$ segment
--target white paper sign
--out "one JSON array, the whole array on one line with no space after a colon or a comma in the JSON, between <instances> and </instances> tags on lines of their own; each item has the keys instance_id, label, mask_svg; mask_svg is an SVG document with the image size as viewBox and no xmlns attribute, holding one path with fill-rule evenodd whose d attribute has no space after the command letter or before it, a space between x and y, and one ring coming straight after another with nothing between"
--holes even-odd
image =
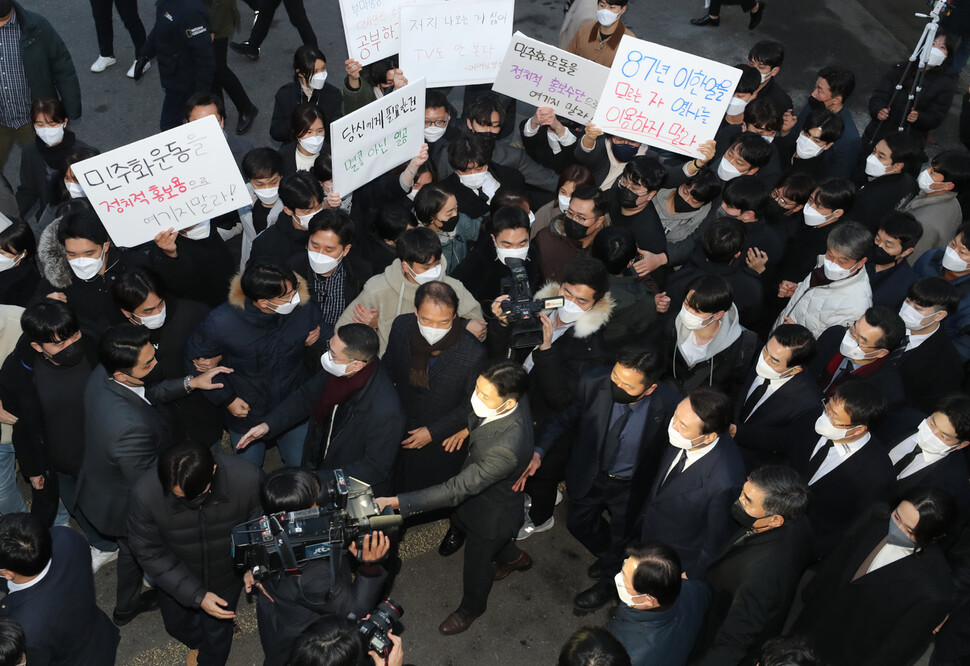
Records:
<instances>
[{"instance_id":1,"label":"white paper sign","mask_svg":"<svg viewBox=\"0 0 970 666\"><path fill-rule=\"evenodd\" d=\"M516 32L513 37L493 86L493 90L538 107L552 106L558 115L570 118L583 124L591 122L609 74L608 68Z\"/></svg>"},{"instance_id":2,"label":"white paper sign","mask_svg":"<svg viewBox=\"0 0 970 666\"><path fill-rule=\"evenodd\" d=\"M401 44L400 35L400 8L405 5L414 4L420 0L339 0L342 19L349 57L358 61L363 65L400 53Z\"/></svg>"},{"instance_id":3,"label":"white paper sign","mask_svg":"<svg viewBox=\"0 0 970 666\"><path fill-rule=\"evenodd\" d=\"M688 53L624 35L621 41L593 121L604 132L693 157L701 157L698 145L714 137L741 75L738 69Z\"/></svg>"},{"instance_id":4,"label":"white paper sign","mask_svg":"<svg viewBox=\"0 0 970 666\"><path fill-rule=\"evenodd\" d=\"M153 239L159 232L172 228L179 230L253 203L230 151L221 127L213 115L195 121L129 144L72 165L72 171L116 246L133 247Z\"/></svg>"},{"instance_id":5,"label":"white paper sign","mask_svg":"<svg viewBox=\"0 0 970 666\"><path fill-rule=\"evenodd\" d=\"M405 6L401 8L401 43L400 66L407 78L425 77L428 87L463 85L494 82L511 39L514 7L514 0L482 0L477 2L452 2Z\"/></svg>"},{"instance_id":6,"label":"white paper sign","mask_svg":"<svg viewBox=\"0 0 970 666\"><path fill-rule=\"evenodd\" d=\"M344 196L393 168L415 157L419 152L424 141L425 79L419 79L331 123L333 190Z\"/></svg>"}]
</instances>

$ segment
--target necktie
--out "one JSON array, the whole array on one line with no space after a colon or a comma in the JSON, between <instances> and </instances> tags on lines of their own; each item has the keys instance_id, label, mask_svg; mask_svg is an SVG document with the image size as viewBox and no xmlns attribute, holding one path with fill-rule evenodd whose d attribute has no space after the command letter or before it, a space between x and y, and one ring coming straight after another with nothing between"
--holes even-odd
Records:
<instances>
[{"instance_id":1,"label":"necktie","mask_svg":"<svg viewBox=\"0 0 970 666\"><path fill-rule=\"evenodd\" d=\"M754 410L754 408L765 394L769 385L769 381L766 377L754 390L748 397L743 404L740 416L740 420L742 423L746 421Z\"/></svg>"},{"instance_id":2,"label":"necktie","mask_svg":"<svg viewBox=\"0 0 970 666\"><path fill-rule=\"evenodd\" d=\"M825 392L826 396L830 396L833 389L847 379L853 373L853 365L850 359L846 358L835 373Z\"/></svg>"},{"instance_id":3,"label":"necktie","mask_svg":"<svg viewBox=\"0 0 970 666\"><path fill-rule=\"evenodd\" d=\"M488 204L489 202L489 198L487 194L482 190L484 189L479 189L477 192L478 197L485 203Z\"/></svg>"},{"instance_id":4,"label":"necktie","mask_svg":"<svg viewBox=\"0 0 970 666\"><path fill-rule=\"evenodd\" d=\"M921 448L917 445L915 445L912 451L906 454L894 464L894 473L897 478L915 459L921 452Z\"/></svg>"},{"instance_id":5,"label":"necktie","mask_svg":"<svg viewBox=\"0 0 970 666\"><path fill-rule=\"evenodd\" d=\"M620 437L632 413L632 407L628 405L622 405L620 414L608 432L606 437L602 459L604 471L609 471L613 464L619 451L620 445Z\"/></svg>"},{"instance_id":6,"label":"necktie","mask_svg":"<svg viewBox=\"0 0 970 666\"><path fill-rule=\"evenodd\" d=\"M669 472L661 485L661 489L667 486L672 480L680 475L684 471L686 464L686 451L681 450L678 455L679 456L677 462Z\"/></svg>"},{"instance_id":7,"label":"necktie","mask_svg":"<svg viewBox=\"0 0 970 666\"><path fill-rule=\"evenodd\" d=\"M817 472L826 458L829 452L834 446L834 442L828 439L810 459L809 464L809 469L806 476L806 482L810 482Z\"/></svg>"}]
</instances>

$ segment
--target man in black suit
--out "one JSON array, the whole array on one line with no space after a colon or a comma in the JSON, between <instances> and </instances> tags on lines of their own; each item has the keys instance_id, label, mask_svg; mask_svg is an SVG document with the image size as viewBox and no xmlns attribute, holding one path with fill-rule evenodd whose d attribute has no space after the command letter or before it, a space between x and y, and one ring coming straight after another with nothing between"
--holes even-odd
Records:
<instances>
[{"instance_id":1,"label":"man in black suit","mask_svg":"<svg viewBox=\"0 0 970 666\"><path fill-rule=\"evenodd\" d=\"M918 277L908 260L922 234L922 227L910 212L891 212L882 218L876 231L873 248L865 267L872 292L872 305L880 305L895 309L899 307L906 296L906 291ZM872 218L852 218L866 220Z\"/></svg>"},{"instance_id":2,"label":"man in black suit","mask_svg":"<svg viewBox=\"0 0 970 666\"><path fill-rule=\"evenodd\" d=\"M451 515L452 527L466 534L463 570L463 596L458 608L439 625L439 633L453 635L467 630L478 616L484 613L493 581L503 579L516 570L526 570L532 566L531 556L516 547L514 537L523 521L524 509L523 495L513 490L514 485L528 465L534 449L531 414L526 403L520 401L527 388L528 376L521 364L505 361L486 368L479 377L471 399L474 415L469 418L469 433L468 455L461 471L443 484L389 498L378 498L381 509L387 506L397 509L406 517L445 507L458 507Z\"/></svg>"},{"instance_id":3,"label":"man in black suit","mask_svg":"<svg viewBox=\"0 0 970 666\"><path fill-rule=\"evenodd\" d=\"M925 412L930 412L941 398L959 389L964 379L963 363L946 330L940 325L948 315L956 311L960 298L957 288L950 282L939 277L929 276L918 280L909 287L905 300L899 312L906 328L906 335L898 353L892 356L891 360L900 373L907 403Z\"/></svg>"},{"instance_id":4,"label":"man in black suit","mask_svg":"<svg viewBox=\"0 0 970 666\"><path fill-rule=\"evenodd\" d=\"M21 625L26 635L26 655L28 663L55 666L101 666L114 663L120 634L102 610L97 607L89 548L83 536L68 527L46 528L37 517L23 513L11 513L0 518L0 572L7 593L0 604L0 616L11 618Z\"/></svg>"},{"instance_id":5,"label":"man in black suit","mask_svg":"<svg viewBox=\"0 0 970 666\"><path fill-rule=\"evenodd\" d=\"M754 662L764 641L780 633L802 574L811 561L811 530L804 515L809 503L809 490L796 471L787 466L769 465L752 471L731 511L734 519L742 525L729 544L712 562L707 572L707 581L712 589L713 597L694 651L693 663L703 666Z\"/></svg>"},{"instance_id":6,"label":"man in black suit","mask_svg":"<svg viewBox=\"0 0 970 666\"><path fill-rule=\"evenodd\" d=\"M616 365L589 370L581 377L575 399L568 408L549 417L538 430L535 449L541 458L567 434L579 429L567 463L565 477L570 497L567 525L569 530L597 559L587 573L598 582L575 597L574 602L581 610L593 610L615 598L614 576L621 568L631 520L645 500L645 492L656 473L658 462L668 440L666 427L679 401L679 395L658 382L663 372L661 356L652 350L625 347L618 352ZM610 515L609 522L602 516L605 509Z\"/></svg>"},{"instance_id":7,"label":"man in black suit","mask_svg":"<svg viewBox=\"0 0 970 666\"><path fill-rule=\"evenodd\" d=\"M892 465L886 452L870 432L872 427L886 413L887 403L880 391L870 383L856 380L840 384L821 408L821 413L813 423L810 416L794 426L791 431L792 443L789 454L790 463L798 471L809 486L812 496L808 517L816 536L816 551L819 558L827 555L859 516L874 502L889 500L892 483Z\"/></svg>"},{"instance_id":8,"label":"man in black suit","mask_svg":"<svg viewBox=\"0 0 970 666\"><path fill-rule=\"evenodd\" d=\"M472 133L463 132L448 148L448 162L454 172L441 181L446 188L456 196L459 212L473 219L485 218L489 211L489 203L500 186L524 188L524 179L521 173L510 167L499 165L493 161L494 142Z\"/></svg>"},{"instance_id":9,"label":"man in black suit","mask_svg":"<svg viewBox=\"0 0 970 666\"><path fill-rule=\"evenodd\" d=\"M764 464L775 464L786 461L791 426L800 419L817 411L821 394L813 378L804 369L813 358L816 350L815 339L807 328L797 324L782 324L772 332L758 359L756 366L749 373L735 406L734 423L737 429L734 438L749 471Z\"/></svg>"},{"instance_id":10,"label":"man in black suit","mask_svg":"<svg viewBox=\"0 0 970 666\"><path fill-rule=\"evenodd\" d=\"M731 402L724 393L711 387L702 387L695 390L676 407L668 428L669 445L665 449L642 512L642 540L665 542L676 550L688 578L702 578L709 563L735 529L730 507L736 499L745 479L743 460L729 432L732 410Z\"/></svg>"},{"instance_id":11,"label":"man in black suit","mask_svg":"<svg viewBox=\"0 0 970 666\"><path fill-rule=\"evenodd\" d=\"M117 540L119 546L117 595L113 619L120 626L128 623L139 613L154 607L154 593L140 594L143 574L130 549L127 536L128 499L138 477L147 470L154 468L158 454L172 443L170 425L161 405L198 389L222 388L222 384L213 383L213 377L233 370L219 366L200 375L162 381L145 388L152 381L150 375L157 365L155 348L150 341L150 330L143 326L122 324L106 330L102 337L99 352L100 366L93 371L85 389L85 452L78 481L77 503L84 515L99 532Z\"/></svg>"}]
</instances>

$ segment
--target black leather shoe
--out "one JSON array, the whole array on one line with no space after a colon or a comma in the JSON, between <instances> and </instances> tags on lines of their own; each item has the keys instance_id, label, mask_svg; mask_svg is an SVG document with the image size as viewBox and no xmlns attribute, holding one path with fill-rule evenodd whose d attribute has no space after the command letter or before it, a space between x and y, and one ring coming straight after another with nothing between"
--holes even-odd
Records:
<instances>
[{"instance_id":1,"label":"black leather shoe","mask_svg":"<svg viewBox=\"0 0 970 666\"><path fill-rule=\"evenodd\" d=\"M597 559L587 570L587 575L594 580L598 580L606 577L616 575L612 568L607 566L601 559Z\"/></svg>"},{"instance_id":2,"label":"black leather shoe","mask_svg":"<svg viewBox=\"0 0 970 666\"><path fill-rule=\"evenodd\" d=\"M691 19L691 24L698 26L705 26L718 27L720 23L720 18L715 18L708 15L700 18L695 19Z\"/></svg>"},{"instance_id":3,"label":"black leather shoe","mask_svg":"<svg viewBox=\"0 0 970 666\"><path fill-rule=\"evenodd\" d=\"M260 54L260 48L253 46L247 42L237 43L239 42L230 42L230 47L233 51L246 57L254 61L258 61Z\"/></svg>"},{"instance_id":4,"label":"black leather shoe","mask_svg":"<svg viewBox=\"0 0 970 666\"><path fill-rule=\"evenodd\" d=\"M601 579L590 588L580 593L574 597L574 604L579 610L590 611L595 610L612 601L617 598L615 587L611 579Z\"/></svg>"},{"instance_id":5,"label":"black leather shoe","mask_svg":"<svg viewBox=\"0 0 970 666\"><path fill-rule=\"evenodd\" d=\"M120 627L130 623L137 615L157 608L157 598L155 589L151 589L141 594L134 608L126 611L119 611L115 609L112 614L112 618L115 624Z\"/></svg>"},{"instance_id":6,"label":"black leather shoe","mask_svg":"<svg viewBox=\"0 0 970 666\"><path fill-rule=\"evenodd\" d=\"M758 26L762 20L765 7L765 2L759 1L757 10L752 10L750 13L749 26L749 30L752 30Z\"/></svg>"},{"instance_id":7,"label":"black leather shoe","mask_svg":"<svg viewBox=\"0 0 970 666\"><path fill-rule=\"evenodd\" d=\"M447 557L452 555L461 549L465 541L465 534L451 526L437 549L440 556Z\"/></svg>"},{"instance_id":8,"label":"black leather shoe","mask_svg":"<svg viewBox=\"0 0 970 666\"><path fill-rule=\"evenodd\" d=\"M242 113L239 115L235 132L239 135L245 134L250 128L259 112L258 108L253 105L248 112Z\"/></svg>"}]
</instances>

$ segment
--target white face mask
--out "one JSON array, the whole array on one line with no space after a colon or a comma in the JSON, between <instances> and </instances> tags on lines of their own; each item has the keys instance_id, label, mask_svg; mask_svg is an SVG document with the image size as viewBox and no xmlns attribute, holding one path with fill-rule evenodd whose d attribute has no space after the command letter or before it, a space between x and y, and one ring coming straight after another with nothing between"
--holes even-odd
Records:
<instances>
[{"instance_id":1,"label":"white face mask","mask_svg":"<svg viewBox=\"0 0 970 666\"><path fill-rule=\"evenodd\" d=\"M299 292L297 290L288 302L280 305L274 304L270 304L270 308L276 313L282 315L287 315L293 312L300 303L301 299Z\"/></svg>"},{"instance_id":2,"label":"white face mask","mask_svg":"<svg viewBox=\"0 0 970 666\"><path fill-rule=\"evenodd\" d=\"M338 364L333 360L332 351L328 351L320 357L321 365L324 370L335 377L342 377L346 375L351 364Z\"/></svg>"},{"instance_id":3,"label":"white face mask","mask_svg":"<svg viewBox=\"0 0 970 666\"><path fill-rule=\"evenodd\" d=\"M736 116L736 115L742 114L748 104L749 103L745 100L732 95L726 109L726 115Z\"/></svg>"},{"instance_id":4,"label":"white face mask","mask_svg":"<svg viewBox=\"0 0 970 666\"><path fill-rule=\"evenodd\" d=\"M874 154L871 154L867 157L865 169L865 174L870 177L877 178L886 174L887 168Z\"/></svg>"},{"instance_id":5,"label":"white face mask","mask_svg":"<svg viewBox=\"0 0 970 666\"><path fill-rule=\"evenodd\" d=\"M535 216L533 212L529 210L528 216L530 229L532 227L535 222Z\"/></svg>"},{"instance_id":6,"label":"white face mask","mask_svg":"<svg viewBox=\"0 0 970 666\"><path fill-rule=\"evenodd\" d=\"M321 150L326 137L316 135L318 136L302 137L298 139L299 144L303 149L303 150L312 155L317 155Z\"/></svg>"},{"instance_id":7,"label":"white face mask","mask_svg":"<svg viewBox=\"0 0 970 666\"><path fill-rule=\"evenodd\" d=\"M311 269L316 273L321 275L329 273L335 269L339 265L342 260L342 256L337 258L332 257L323 253L319 253L308 250L308 258Z\"/></svg>"},{"instance_id":8,"label":"white face mask","mask_svg":"<svg viewBox=\"0 0 970 666\"><path fill-rule=\"evenodd\" d=\"M564 304L556 310L559 321L565 324L573 323L579 319L586 311L574 302L568 299L564 299Z\"/></svg>"},{"instance_id":9,"label":"white face mask","mask_svg":"<svg viewBox=\"0 0 970 666\"><path fill-rule=\"evenodd\" d=\"M278 193L278 187L272 187L270 188L258 188L260 189L253 188L253 193L261 203L268 205L274 205L279 198Z\"/></svg>"},{"instance_id":10,"label":"white face mask","mask_svg":"<svg viewBox=\"0 0 970 666\"><path fill-rule=\"evenodd\" d=\"M822 152L823 148L813 141L810 137L803 133L799 135L799 136L796 142L796 153L798 158L803 159L810 159L816 157Z\"/></svg>"},{"instance_id":11,"label":"white face mask","mask_svg":"<svg viewBox=\"0 0 970 666\"><path fill-rule=\"evenodd\" d=\"M193 240L200 240L207 239L210 234L210 220L206 220L180 231L184 233L186 238Z\"/></svg>"},{"instance_id":12,"label":"white face mask","mask_svg":"<svg viewBox=\"0 0 970 666\"><path fill-rule=\"evenodd\" d=\"M506 259L513 258L519 259L524 261L527 259L529 250L529 244L521 248L501 248L496 245L496 253L499 261L506 265Z\"/></svg>"},{"instance_id":13,"label":"white face mask","mask_svg":"<svg viewBox=\"0 0 970 666\"><path fill-rule=\"evenodd\" d=\"M413 189L406 195L409 200L414 201L417 195L417 193L421 190Z\"/></svg>"},{"instance_id":14,"label":"white face mask","mask_svg":"<svg viewBox=\"0 0 970 666\"><path fill-rule=\"evenodd\" d=\"M827 259L823 259L823 270L826 278L833 281L837 281L845 279L849 277L855 269L856 264L849 268L844 268L826 258Z\"/></svg>"},{"instance_id":15,"label":"white face mask","mask_svg":"<svg viewBox=\"0 0 970 666\"><path fill-rule=\"evenodd\" d=\"M821 213L809 203L805 203L803 207L803 215L806 225L813 227L821 225L828 221L827 216Z\"/></svg>"},{"instance_id":16,"label":"white face mask","mask_svg":"<svg viewBox=\"0 0 970 666\"><path fill-rule=\"evenodd\" d=\"M430 345L434 345L445 337L450 332L451 327L443 329L426 326L418 322L418 328L421 335Z\"/></svg>"},{"instance_id":17,"label":"white face mask","mask_svg":"<svg viewBox=\"0 0 970 666\"><path fill-rule=\"evenodd\" d=\"M12 268L25 256L25 252L15 257L9 257L5 255L0 254L0 272L3 272Z\"/></svg>"},{"instance_id":18,"label":"white face mask","mask_svg":"<svg viewBox=\"0 0 970 666\"><path fill-rule=\"evenodd\" d=\"M775 136L773 135L761 135L762 139L766 141L766 142L770 144L774 142Z\"/></svg>"},{"instance_id":19,"label":"white face mask","mask_svg":"<svg viewBox=\"0 0 970 666\"><path fill-rule=\"evenodd\" d=\"M932 47L927 59L927 66L937 67L943 64L946 59L946 53L940 49L934 46Z\"/></svg>"},{"instance_id":20,"label":"white face mask","mask_svg":"<svg viewBox=\"0 0 970 666\"><path fill-rule=\"evenodd\" d=\"M720 179L724 181L728 181L744 174L742 174L724 155L719 163L717 169L717 174Z\"/></svg>"},{"instance_id":21,"label":"white face mask","mask_svg":"<svg viewBox=\"0 0 970 666\"><path fill-rule=\"evenodd\" d=\"M474 413L480 418L488 418L497 416L499 411L504 407L506 403L504 403L497 408L493 409L489 408L481 399L476 392L473 392L471 399L471 403Z\"/></svg>"},{"instance_id":22,"label":"white face mask","mask_svg":"<svg viewBox=\"0 0 970 666\"><path fill-rule=\"evenodd\" d=\"M958 253L954 248L947 246L941 261L942 267L948 270L958 273L966 271L970 266L967 262L963 261Z\"/></svg>"},{"instance_id":23,"label":"white face mask","mask_svg":"<svg viewBox=\"0 0 970 666\"><path fill-rule=\"evenodd\" d=\"M65 125L60 125L62 126L51 128L35 128L35 133L41 141L50 147L58 144L63 140L65 132Z\"/></svg>"},{"instance_id":24,"label":"white face mask","mask_svg":"<svg viewBox=\"0 0 970 666\"><path fill-rule=\"evenodd\" d=\"M558 204L560 209L562 213L566 213L569 207L571 201L571 197L562 195L558 195Z\"/></svg>"},{"instance_id":25,"label":"white face mask","mask_svg":"<svg viewBox=\"0 0 970 666\"><path fill-rule=\"evenodd\" d=\"M688 450L695 448L694 440L687 438L679 433L674 427L673 422L673 418L670 419L667 431L670 444L679 449ZM702 435L694 439L699 439L705 435Z\"/></svg>"},{"instance_id":26,"label":"white face mask","mask_svg":"<svg viewBox=\"0 0 970 666\"><path fill-rule=\"evenodd\" d=\"M851 335L849 330L847 330L840 344L839 352L845 357L855 361L867 360L867 352L863 351L859 344Z\"/></svg>"},{"instance_id":27,"label":"white face mask","mask_svg":"<svg viewBox=\"0 0 970 666\"><path fill-rule=\"evenodd\" d=\"M846 438L848 435L847 433L853 428L839 428L832 423L827 414L824 411L818 418L815 424L815 430L817 434L833 441Z\"/></svg>"},{"instance_id":28,"label":"white face mask","mask_svg":"<svg viewBox=\"0 0 970 666\"><path fill-rule=\"evenodd\" d=\"M756 366L756 374L763 379L774 380L778 380L787 377L790 370L783 372L779 372L772 368L767 362L763 352L759 357Z\"/></svg>"},{"instance_id":29,"label":"white face mask","mask_svg":"<svg viewBox=\"0 0 970 666\"><path fill-rule=\"evenodd\" d=\"M619 15L608 9L598 9L596 13L598 22L602 27L608 27L614 24L619 19Z\"/></svg>"},{"instance_id":30,"label":"white face mask","mask_svg":"<svg viewBox=\"0 0 970 666\"><path fill-rule=\"evenodd\" d=\"M166 320L166 307L163 306L162 310L158 313L154 315L137 317L142 325L151 330L155 330L161 328L164 324Z\"/></svg>"},{"instance_id":31,"label":"white face mask","mask_svg":"<svg viewBox=\"0 0 970 666\"><path fill-rule=\"evenodd\" d=\"M430 126L425 128L424 131L425 140L429 143L433 143L442 138L448 127L440 128L434 125Z\"/></svg>"},{"instance_id":32,"label":"white face mask","mask_svg":"<svg viewBox=\"0 0 970 666\"><path fill-rule=\"evenodd\" d=\"M403 264L410 273L413 279L419 284L424 284L439 279L441 274L441 265L439 264L428 270L422 273L417 273L409 266Z\"/></svg>"},{"instance_id":33,"label":"white face mask","mask_svg":"<svg viewBox=\"0 0 970 666\"><path fill-rule=\"evenodd\" d=\"M86 195L82 187L77 183L66 181L64 181L65 188L71 197L75 199L80 198L86 198Z\"/></svg>"},{"instance_id":34,"label":"white face mask","mask_svg":"<svg viewBox=\"0 0 970 666\"><path fill-rule=\"evenodd\" d=\"M686 307L682 306L679 317L683 326L690 330L699 330L710 324L713 320L714 315L706 319L687 310Z\"/></svg>"},{"instance_id":35,"label":"white face mask","mask_svg":"<svg viewBox=\"0 0 970 666\"><path fill-rule=\"evenodd\" d=\"M924 315L907 302L904 302L899 311L899 315L903 322L907 330L914 331L930 326L932 322L925 321L934 315Z\"/></svg>"},{"instance_id":36,"label":"white face mask","mask_svg":"<svg viewBox=\"0 0 970 666\"><path fill-rule=\"evenodd\" d=\"M928 194L938 191L931 188L932 186L937 184L932 175L929 169L922 170L918 177L918 185L921 191Z\"/></svg>"},{"instance_id":37,"label":"white face mask","mask_svg":"<svg viewBox=\"0 0 970 666\"><path fill-rule=\"evenodd\" d=\"M309 87L314 90L319 90L323 88L326 82L327 78L327 71L312 74L309 80Z\"/></svg>"},{"instance_id":38,"label":"white face mask","mask_svg":"<svg viewBox=\"0 0 970 666\"><path fill-rule=\"evenodd\" d=\"M923 420L918 427L916 440L919 447L924 453L931 455L943 456L950 452L953 448L944 443L931 429L928 420Z\"/></svg>"},{"instance_id":39,"label":"white face mask","mask_svg":"<svg viewBox=\"0 0 970 666\"><path fill-rule=\"evenodd\" d=\"M489 174L487 170L483 171L484 172L463 175L459 174L459 179L462 185L470 189L475 190L480 189L487 179Z\"/></svg>"},{"instance_id":40,"label":"white face mask","mask_svg":"<svg viewBox=\"0 0 970 666\"><path fill-rule=\"evenodd\" d=\"M615 575L614 580L618 596L621 602L630 607L633 607L644 602L636 602L635 598L646 597L650 595L631 595L628 591L624 583L622 576L622 572L619 572Z\"/></svg>"},{"instance_id":41,"label":"white face mask","mask_svg":"<svg viewBox=\"0 0 970 666\"><path fill-rule=\"evenodd\" d=\"M300 215L294 214L293 216L299 225L303 230L308 230L309 224L312 219L321 210L318 210L311 213Z\"/></svg>"},{"instance_id":42,"label":"white face mask","mask_svg":"<svg viewBox=\"0 0 970 666\"><path fill-rule=\"evenodd\" d=\"M82 280L88 280L93 278L101 269L103 265L105 248L102 246L102 254L97 258L82 257L69 260L69 264L72 270L77 277Z\"/></svg>"},{"instance_id":43,"label":"white face mask","mask_svg":"<svg viewBox=\"0 0 970 666\"><path fill-rule=\"evenodd\" d=\"M761 82L764 83L770 78L771 78L771 74L769 73L759 73L761 78Z\"/></svg>"}]
</instances>

